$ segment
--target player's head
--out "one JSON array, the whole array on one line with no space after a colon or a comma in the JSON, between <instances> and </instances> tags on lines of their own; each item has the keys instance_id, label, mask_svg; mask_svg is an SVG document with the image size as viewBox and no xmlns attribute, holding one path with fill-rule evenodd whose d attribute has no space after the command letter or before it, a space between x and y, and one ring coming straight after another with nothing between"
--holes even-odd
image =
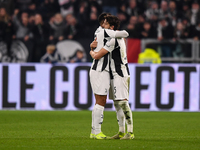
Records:
<instances>
[{"instance_id":1,"label":"player's head","mask_svg":"<svg viewBox=\"0 0 200 150\"><path fill-rule=\"evenodd\" d=\"M104 26L104 28L109 29L118 30L120 26L120 21L117 17L112 15L109 15L105 17Z\"/></svg>"},{"instance_id":2,"label":"player's head","mask_svg":"<svg viewBox=\"0 0 200 150\"><path fill-rule=\"evenodd\" d=\"M107 15L112 15L109 13L104 13L100 14L98 18L99 24L103 27L104 22L105 18Z\"/></svg>"}]
</instances>

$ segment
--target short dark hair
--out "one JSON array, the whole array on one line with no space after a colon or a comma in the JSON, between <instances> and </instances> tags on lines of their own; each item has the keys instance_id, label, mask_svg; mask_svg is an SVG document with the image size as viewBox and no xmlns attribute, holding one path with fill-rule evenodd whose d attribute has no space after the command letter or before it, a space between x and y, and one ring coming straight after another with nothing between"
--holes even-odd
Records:
<instances>
[{"instance_id":1,"label":"short dark hair","mask_svg":"<svg viewBox=\"0 0 200 150\"><path fill-rule=\"evenodd\" d=\"M110 26L114 26L114 30L115 30L119 29L120 25L120 21L117 17L112 15L109 15L105 17L107 21L110 25Z\"/></svg>"},{"instance_id":2,"label":"short dark hair","mask_svg":"<svg viewBox=\"0 0 200 150\"><path fill-rule=\"evenodd\" d=\"M98 18L99 24L102 25L104 20L106 19L104 18L108 15L112 15L109 13L104 13L106 12L102 13L101 13Z\"/></svg>"}]
</instances>

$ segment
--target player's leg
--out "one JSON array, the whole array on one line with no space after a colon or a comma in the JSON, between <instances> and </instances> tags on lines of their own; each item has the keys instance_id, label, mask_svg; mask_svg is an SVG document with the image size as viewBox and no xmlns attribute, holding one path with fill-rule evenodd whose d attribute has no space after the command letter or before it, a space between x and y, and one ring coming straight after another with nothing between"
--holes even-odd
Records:
<instances>
[{"instance_id":1,"label":"player's leg","mask_svg":"<svg viewBox=\"0 0 200 150\"><path fill-rule=\"evenodd\" d=\"M122 108L122 109L124 113L126 121L127 127L127 131L128 133L123 137L120 139L134 139L133 129L133 125L132 112L129 105L128 101L125 99L126 100L118 101L119 106Z\"/></svg>"},{"instance_id":2,"label":"player's leg","mask_svg":"<svg viewBox=\"0 0 200 150\"><path fill-rule=\"evenodd\" d=\"M133 139L134 138L133 129L133 125L132 112L129 105L128 101L129 97L129 88L130 78L129 76L123 77L122 77L118 75L114 75L113 84L113 89L114 87L113 93L115 102L114 100L115 107L116 106L120 107L124 114L127 126L127 129L128 135L131 134L131 137L130 135L129 139Z\"/></svg>"},{"instance_id":3,"label":"player's leg","mask_svg":"<svg viewBox=\"0 0 200 150\"><path fill-rule=\"evenodd\" d=\"M107 138L106 134L105 136L101 130L101 126L103 122L103 117L104 107L106 103L106 101L107 95L99 95L95 94L96 102L96 103L93 109L93 126L92 128L94 129L94 133L93 138L98 139L105 139Z\"/></svg>"},{"instance_id":4,"label":"player's leg","mask_svg":"<svg viewBox=\"0 0 200 150\"><path fill-rule=\"evenodd\" d=\"M109 73L104 71L102 72L97 72L92 70L91 72L90 70L90 79L93 91L95 94L95 96L96 102L92 112L92 130L90 136L92 138L100 139L104 139L107 138L101 131L101 125L103 122L103 115L104 107L106 103L107 94L109 87L110 81L109 77Z\"/></svg>"},{"instance_id":5,"label":"player's leg","mask_svg":"<svg viewBox=\"0 0 200 150\"><path fill-rule=\"evenodd\" d=\"M101 131L101 125L103 122L103 117L104 107L106 103L106 101L107 95L99 95L95 94L96 103L93 110L94 110L94 124L95 134L99 134Z\"/></svg>"},{"instance_id":6,"label":"player's leg","mask_svg":"<svg viewBox=\"0 0 200 150\"><path fill-rule=\"evenodd\" d=\"M117 134L111 137L111 139L119 139L125 135L125 118L122 108L119 106L118 101L115 101L115 96L114 98L115 94L114 96L115 90L113 84L113 80L111 80L111 83L109 93L109 98L113 100L115 109L116 110L116 114L119 128L119 130Z\"/></svg>"},{"instance_id":7,"label":"player's leg","mask_svg":"<svg viewBox=\"0 0 200 150\"><path fill-rule=\"evenodd\" d=\"M103 122L103 115L104 107L106 103L106 101L107 95L99 95L95 94L95 96L96 102L94 107L92 111L92 125L91 138L96 134L100 133L101 131L101 125Z\"/></svg>"},{"instance_id":8,"label":"player's leg","mask_svg":"<svg viewBox=\"0 0 200 150\"><path fill-rule=\"evenodd\" d=\"M111 137L111 139L118 139L122 138L125 134L125 117L122 109L118 103L119 102L114 100L114 105L116 110L116 114L119 127L119 130L117 134Z\"/></svg>"},{"instance_id":9,"label":"player's leg","mask_svg":"<svg viewBox=\"0 0 200 150\"><path fill-rule=\"evenodd\" d=\"M124 133L125 133L125 117L122 109L118 103L118 101L114 101L114 105L116 110L117 119L119 127L119 132Z\"/></svg>"}]
</instances>

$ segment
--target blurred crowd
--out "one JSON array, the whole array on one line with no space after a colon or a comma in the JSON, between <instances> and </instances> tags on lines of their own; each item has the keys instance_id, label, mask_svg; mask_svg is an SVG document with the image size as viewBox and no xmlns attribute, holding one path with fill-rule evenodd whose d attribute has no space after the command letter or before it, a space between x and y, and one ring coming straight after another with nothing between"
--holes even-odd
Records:
<instances>
[{"instance_id":1,"label":"blurred crowd","mask_svg":"<svg viewBox=\"0 0 200 150\"><path fill-rule=\"evenodd\" d=\"M90 39L93 40L94 32L99 25L98 20L98 16L103 12L108 12L119 17L121 24L120 29L124 29L128 31L131 38L137 38L141 39L146 38L158 39L159 41L168 40L177 40L190 38L196 40L200 40L200 1L194 0L0 0L0 40L6 43L9 56L10 54L10 46L13 40L20 40L25 44L29 52L28 62L40 62L42 57L49 51L46 49L55 49L53 45L56 45L59 41L68 40Z\"/></svg>"}]
</instances>

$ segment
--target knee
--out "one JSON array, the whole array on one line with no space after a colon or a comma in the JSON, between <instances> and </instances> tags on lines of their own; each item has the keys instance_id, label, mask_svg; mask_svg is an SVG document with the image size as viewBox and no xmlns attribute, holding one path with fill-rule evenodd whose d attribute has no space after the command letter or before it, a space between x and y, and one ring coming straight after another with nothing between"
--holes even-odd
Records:
<instances>
[{"instance_id":1,"label":"knee","mask_svg":"<svg viewBox=\"0 0 200 150\"><path fill-rule=\"evenodd\" d=\"M106 100L107 96L96 96L96 104L98 104L102 106L105 106L106 102Z\"/></svg>"},{"instance_id":2,"label":"knee","mask_svg":"<svg viewBox=\"0 0 200 150\"><path fill-rule=\"evenodd\" d=\"M105 106L106 102L106 100L102 100L104 99L96 101L96 103L102 106Z\"/></svg>"}]
</instances>

